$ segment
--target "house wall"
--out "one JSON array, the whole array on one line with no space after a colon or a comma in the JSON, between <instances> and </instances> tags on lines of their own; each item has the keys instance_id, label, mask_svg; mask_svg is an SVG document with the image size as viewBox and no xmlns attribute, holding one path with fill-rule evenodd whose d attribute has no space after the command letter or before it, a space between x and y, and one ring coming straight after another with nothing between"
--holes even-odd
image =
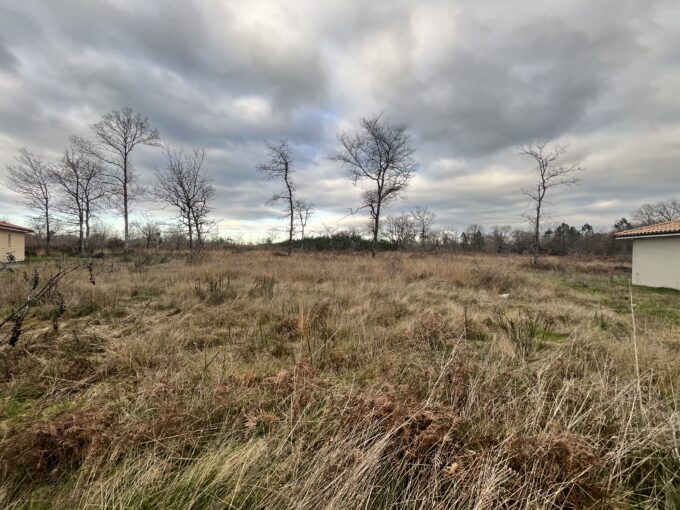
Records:
<instances>
[{"instance_id":1,"label":"house wall","mask_svg":"<svg viewBox=\"0 0 680 510\"><path fill-rule=\"evenodd\" d=\"M25 257L25 234L23 233L0 229L0 260L6 261L7 253L12 252L16 258L17 261L23 261ZM11 247L9 244L9 235L11 235Z\"/></svg>"},{"instance_id":2,"label":"house wall","mask_svg":"<svg viewBox=\"0 0 680 510\"><path fill-rule=\"evenodd\" d=\"M633 259L632 280L634 284L655 287L666 287L680 290L680 236L637 239L633 240Z\"/></svg>"}]
</instances>

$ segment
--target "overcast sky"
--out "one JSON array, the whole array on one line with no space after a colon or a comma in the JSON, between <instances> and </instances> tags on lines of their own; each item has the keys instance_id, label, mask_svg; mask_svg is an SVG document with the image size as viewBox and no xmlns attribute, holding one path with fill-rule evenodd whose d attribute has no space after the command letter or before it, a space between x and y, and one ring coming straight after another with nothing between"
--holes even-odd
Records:
<instances>
[{"instance_id":1,"label":"overcast sky","mask_svg":"<svg viewBox=\"0 0 680 510\"><path fill-rule=\"evenodd\" d=\"M390 121L407 124L418 144L419 172L404 200L392 206L395 212L418 204L429 205L437 214L439 224L463 229L468 223L521 225L528 203L520 190L534 180L530 162L517 154L516 146L548 135L569 145L567 160L580 161L586 169L580 186L556 191L549 206L553 221L609 226L642 203L680 196L680 1L570 0L559 1L497 0L404 1L398 0L134 0L0 0L0 188L0 216L22 224L27 218L5 186L6 168L22 145L54 162L67 145L69 134L88 136L88 126L107 111L128 106L148 117L167 143L207 147L209 173L218 190L214 214L223 232L258 240L271 226L282 225L279 211L265 204L276 184L263 182L253 166L264 157L262 139L289 139L296 160L298 192L317 205L312 227L364 225L364 219L343 216L358 203L358 191L328 155L336 146L338 132L354 129L360 116L383 112ZM164 165L160 150L142 150L133 157L143 182L151 182L155 168ZM135 214L147 205L137 204Z\"/></svg>"}]
</instances>

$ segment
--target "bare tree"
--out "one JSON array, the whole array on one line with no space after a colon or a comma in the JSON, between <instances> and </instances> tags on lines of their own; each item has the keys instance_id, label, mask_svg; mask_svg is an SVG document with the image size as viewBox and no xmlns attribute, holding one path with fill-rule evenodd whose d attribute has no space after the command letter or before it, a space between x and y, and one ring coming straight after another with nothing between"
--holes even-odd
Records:
<instances>
[{"instance_id":1,"label":"bare tree","mask_svg":"<svg viewBox=\"0 0 680 510\"><path fill-rule=\"evenodd\" d=\"M655 223L658 223L656 210L652 204L644 204L633 212L632 217L633 222L638 226L644 226L651 225Z\"/></svg>"},{"instance_id":2,"label":"bare tree","mask_svg":"<svg viewBox=\"0 0 680 510\"><path fill-rule=\"evenodd\" d=\"M309 218L313 215L314 209L313 205L307 201L303 199L299 199L295 201L294 207L297 214L301 232L301 250L304 251L305 231Z\"/></svg>"},{"instance_id":3,"label":"bare tree","mask_svg":"<svg viewBox=\"0 0 680 510\"><path fill-rule=\"evenodd\" d=\"M480 251L484 248L485 241L484 232L484 227L479 224L470 224L462 234L466 246L473 249L473 250Z\"/></svg>"},{"instance_id":4,"label":"bare tree","mask_svg":"<svg viewBox=\"0 0 680 510\"><path fill-rule=\"evenodd\" d=\"M287 141L283 140L278 145L274 145L266 141L265 142L270 158L268 162L256 165L256 170L264 175L267 180L280 179L284 185L284 190L273 195L269 201L270 204L283 200L286 204L286 217L289 221L287 254L291 255L294 230L295 208L295 186L292 180L293 169L292 168L293 162Z\"/></svg>"},{"instance_id":5,"label":"bare tree","mask_svg":"<svg viewBox=\"0 0 680 510\"><path fill-rule=\"evenodd\" d=\"M60 198L56 203L56 209L66 217L66 221L78 228L80 253L85 254L87 249L90 235L90 225L100 201L107 196L104 179L103 168L99 160L82 151L76 143L70 149L65 152L60 165L53 168L50 173L50 178L61 190Z\"/></svg>"},{"instance_id":6,"label":"bare tree","mask_svg":"<svg viewBox=\"0 0 680 510\"><path fill-rule=\"evenodd\" d=\"M419 230L419 242L424 246L429 234L432 225L436 217L435 213L427 206L415 206L411 213L412 218L417 225Z\"/></svg>"},{"instance_id":7,"label":"bare tree","mask_svg":"<svg viewBox=\"0 0 680 510\"><path fill-rule=\"evenodd\" d=\"M405 126L389 124L378 115L370 118L362 118L360 122L361 130L354 134L343 133L339 137L341 149L329 157L333 160L341 162L347 169L351 180L355 185L359 181L368 181L370 187L362 192L362 204L357 210L365 208L369 209L372 226L372 257L376 255L380 230L380 221L382 210L403 193L417 168L414 157L415 151L411 137Z\"/></svg>"},{"instance_id":8,"label":"bare tree","mask_svg":"<svg viewBox=\"0 0 680 510\"><path fill-rule=\"evenodd\" d=\"M385 217L385 222L386 226L385 231L385 235L390 242L398 249L403 248L413 243L416 239L418 227L410 215L403 213L398 216L389 216Z\"/></svg>"},{"instance_id":9,"label":"bare tree","mask_svg":"<svg viewBox=\"0 0 680 510\"><path fill-rule=\"evenodd\" d=\"M153 243L157 249L161 238L161 233L163 225L157 218L145 214L132 223L136 232L142 240L144 240L146 248L150 248Z\"/></svg>"},{"instance_id":10,"label":"bare tree","mask_svg":"<svg viewBox=\"0 0 680 510\"><path fill-rule=\"evenodd\" d=\"M440 241L442 248L451 248L455 253L457 245L457 241L459 237L457 230L452 226L446 226L438 232L439 243Z\"/></svg>"},{"instance_id":11,"label":"bare tree","mask_svg":"<svg viewBox=\"0 0 680 510\"><path fill-rule=\"evenodd\" d=\"M130 203L135 197L139 190L134 186L137 178L132 162L131 155L134 149L139 145L156 146L160 145L160 138L158 130L150 125L148 119L135 112L130 107L126 107L121 110L114 110L103 115L100 121L90 126L95 138L94 143L78 138L74 138L80 149L97 158L108 166L107 175L111 188L112 195L119 199L124 221L124 234L125 250L129 251L129 217Z\"/></svg>"},{"instance_id":12,"label":"bare tree","mask_svg":"<svg viewBox=\"0 0 680 510\"><path fill-rule=\"evenodd\" d=\"M36 246L46 243L46 230L45 219L43 216L36 215L29 217L29 224L36 239ZM52 209L50 213L49 223L50 237L50 249L53 241L61 231L61 223L58 216L54 216ZM50 210L53 207L50 203Z\"/></svg>"},{"instance_id":13,"label":"bare tree","mask_svg":"<svg viewBox=\"0 0 680 510\"><path fill-rule=\"evenodd\" d=\"M583 170L578 163L564 165L557 162L566 153L566 146L555 143L552 149L548 147L550 140L547 139L517 148L520 154L533 158L538 179L534 189L529 189L524 192L533 202L533 212L529 217L533 227L533 263L537 264L541 246L541 222L547 191L552 188L563 185L570 185L579 183L580 179L572 175Z\"/></svg>"},{"instance_id":14,"label":"bare tree","mask_svg":"<svg viewBox=\"0 0 680 510\"><path fill-rule=\"evenodd\" d=\"M632 216L634 223L640 226L645 226L657 223L674 220L680 218L680 202L676 199L670 199L651 204L644 204L633 212Z\"/></svg>"},{"instance_id":15,"label":"bare tree","mask_svg":"<svg viewBox=\"0 0 680 510\"><path fill-rule=\"evenodd\" d=\"M175 250L179 250L181 245L186 241L186 231L184 223L181 219L180 221L172 222L166 224L164 231L164 237L165 241L168 246L172 246L174 244Z\"/></svg>"},{"instance_id":16,"label":"bare tree","mask_svg":"<svg viewBox=\"0 0 680 510\"><path fill-rule=\"evenodd\" d=\"M676 199L669 199L669 200L658 202L655 206L658 216L662 221L670 221L675 220L680 218L680 202Z\"/></svg>"},{"instance_id":17,"label":"bare tree","mask_svg":"<svg viewBox=\"0 0 680 510\"><path fill-rule=\"evenodd\" d=\"M50 188L50 166L26 148L21 148L18 153L16 165L7 165L8 175L8 188L21 195L21 203L31 210L34 215L33 222L45 231L45 247L46 255L49 255L52 236L51 224L52 204L52 192Z\"/></svg>"},{"instance_id":18,"label":"bare tree","mask_svg":"<svg viewBox=\"0 0 680 510\"><path fill-rule=\"evenodd\" d=\"M194 149L189 153L181 149L176 149L166 146L164 150L167 162L165 170L157 172L156 184L153 194L159 200L177 209L180 221L188 233L189 247L192 253L200 250L203 246L208 222L207 218L215 191L213 186L207 178L203 169L206 153L205 149L201 148Z\"/></svg>"},{"instance_id":19,"label":"bare tree","mask_svg":"<svg viewBox=\"0 0 680 510\"><path fill-rule=\"evenodd\" d=\"M507 245L512 228L510 225L499 226L497 225L492 228L492 236L494 243L496 252L500 253L504 251Z\"/></svg>"},{"instance_id":20,"label":"bare tree","mask_svg":"<svg viewBox=\"0 0 680 510\"><path fill-rule=\"evenodd\" d=\"M93 251L96 249L101 249L105 247L108 240L115 237L114 229L107 223L101 221L97 221L96 217L90 227L90 231L87 244L88 250Z\"/></svg>"}]
</instances>

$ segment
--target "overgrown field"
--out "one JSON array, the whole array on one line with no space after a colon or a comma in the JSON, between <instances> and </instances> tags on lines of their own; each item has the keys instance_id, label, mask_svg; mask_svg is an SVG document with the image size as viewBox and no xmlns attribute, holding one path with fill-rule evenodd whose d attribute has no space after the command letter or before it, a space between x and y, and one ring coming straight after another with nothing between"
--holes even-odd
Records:
<instances>
[{"instance_id":1,"label":"overgrown field","mask_svg":"<svg viewBox=\"0 0 680 510\"><path fill-rule=\"evenodd\" d=\"M520 257L384 254L374 260L362 255L295 255L281 258L265 252L208 253L199 262L159 255L135 255L131 261L104 259L94 263L95 284L90 283L87 270L72 272L58 287L61 296L45 300L24 325L16 347L0 346L0 508L286 509L431 508L680 508L680 292L628 287L629 267L616 260L550 259L539 270ZM23 301L36 268L41 282L57 270L51 261L0 274L0 312L4 316Z\"/></svg>"}]
</instances>

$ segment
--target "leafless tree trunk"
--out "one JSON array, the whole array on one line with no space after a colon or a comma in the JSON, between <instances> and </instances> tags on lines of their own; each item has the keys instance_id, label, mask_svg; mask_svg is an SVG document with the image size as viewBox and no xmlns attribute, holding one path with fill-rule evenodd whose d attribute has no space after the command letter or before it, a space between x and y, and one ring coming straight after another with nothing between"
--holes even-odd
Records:
<instances>
[{"instance_id":1,"label":"leafless tree trunk","mask_svg":"<svg viewBox=\"0 0 680 510\"><path fill-rule=\"evenodd\" d=\"M286 205L286 216L289 221L287 254L291 255L294 231L295 207L295 186L292 180L293 169L292 168L293 162L287 141L283 140L277 146L265 141L269 153L270 159L268 162L257 165L256 170L264 175L267 180L280 179L284 185L284 191L274 194L269 202L274 203L278 201L285 201Z\"/></svg>"},{"instance_id":2,"label":"leafless tree trunk","mask_svg":"<svg viewBox=\"0 0 680 510\"><path fill-rule=\"evenodd\" d=\"M67 218L67 222L77 226L79 234L79 245L81 256L87 252L90 230L90 222L93 217L99 201L106 197L106 193L102 165L98 160L80 150L78 145L74 144L71 149L65 152L59 167L54 167L50 173L51 181L55 183L61 191L61 198L57 203L57 209Z\"/></svg>"},{"instance_id":3,"label":"leafless tree trunk","mask_svg":"<svg viewBox=\"0 0 680 510\"><path fill-rule=\"evenodd\" d=\"M8 188L22 196L21 202L35 214L36 223L43 224L45 231L45 245L46 255L50 255L50 249L52 234L50 222L51 222L52 193L50 189L50 167L26 148L21 148L17 157L17 164L7 166L8 172Z\"/></svg>"},{"instance_id":4,"label":"leafless tree trunk","mask_svg":"<svg viewBox=\"0 0 680 510\"><path fill-rule=\"evenodd\" d=\"M347 169L351 180L355 185L359 180L369 182L370 187L362 192L362 205L356 210L367 208L370 212L372 236L372 257L375 257L378 247L381 211L404 192L417 167L414 157L415 151L411 138L405 126L390 124L382 120L380 116L360 119L361 130L353 135L344 133L339 136L341 149L329 157L333 160L341 162Z\"/></svg>"},{"instance_id":5,"label":"leafless tree trunk","mask_svg":"<svg viewBox=\"0 0 680 510\"><path fill-rule=\"evenodd\" d=\"M159 200L178 209L180 222L186 228L188 235L190 252L194 253L202 249L207 221L207 216L210 211L210 203L214 197L215 191L207 178L203 169L206 155L205 149L198 148L189 153L166 146L164 150L167 162L165 170L157 173L156 185L153 194Z\"/></svg>"},{"instance_id":6,"label":"leafless tree trunk","mask_svg":"<svg viewBox=\"0 0 680 510\"><path fill-rule=\"evenodd\" d=\"M313 204L310 203L303 199L300 199L295 201L295 209L297 213L300 225L301 231L301 251L304 251L305 230L308 220L313 214Z\"/></svg>"},{"instance_id":7,"label":"leafless tree trunk","mask_svg":"<svg viewBox=\"0 0 680 510\"><path fill-rule=\"evenodd\" d=\"M95 142L91 143L79 138L73 140L78 143L80 149L97 158L108 166L107 174L112 194L120 199L124 222L124 234L125 250L129 252L129 217L130 203L135 197L137 190L133 187L136 180L136 175L133 169L131 155L134 149L139 145L156 146L160 145L160 138L158 130L150 125L148 119L135 112L128 106L119 111L115 110L104 114L99 122L90 126L95 138Z\"/></svg>"},{"instance_id":8,"label":"leafless tree trunk","mask_svg":"<svg viewBox=\"0 0 680 510\"><path fill-rule=\"evenodd\" d=\"M533 264L537 264L540 253L541 243L540 233L542 216L547 190L558 186L576 184L580 182L579 178L573 176L574 173L583 170L578 163L566 165L559 164L558 160L566 153L566 146L555 144L552 149L548 147L550 139L518 147L519 153L533 159L538 178L534 189L525 190L525 194L533 201L533 213L530 217L533 227Z\"/></svg>"}]
</instances>

